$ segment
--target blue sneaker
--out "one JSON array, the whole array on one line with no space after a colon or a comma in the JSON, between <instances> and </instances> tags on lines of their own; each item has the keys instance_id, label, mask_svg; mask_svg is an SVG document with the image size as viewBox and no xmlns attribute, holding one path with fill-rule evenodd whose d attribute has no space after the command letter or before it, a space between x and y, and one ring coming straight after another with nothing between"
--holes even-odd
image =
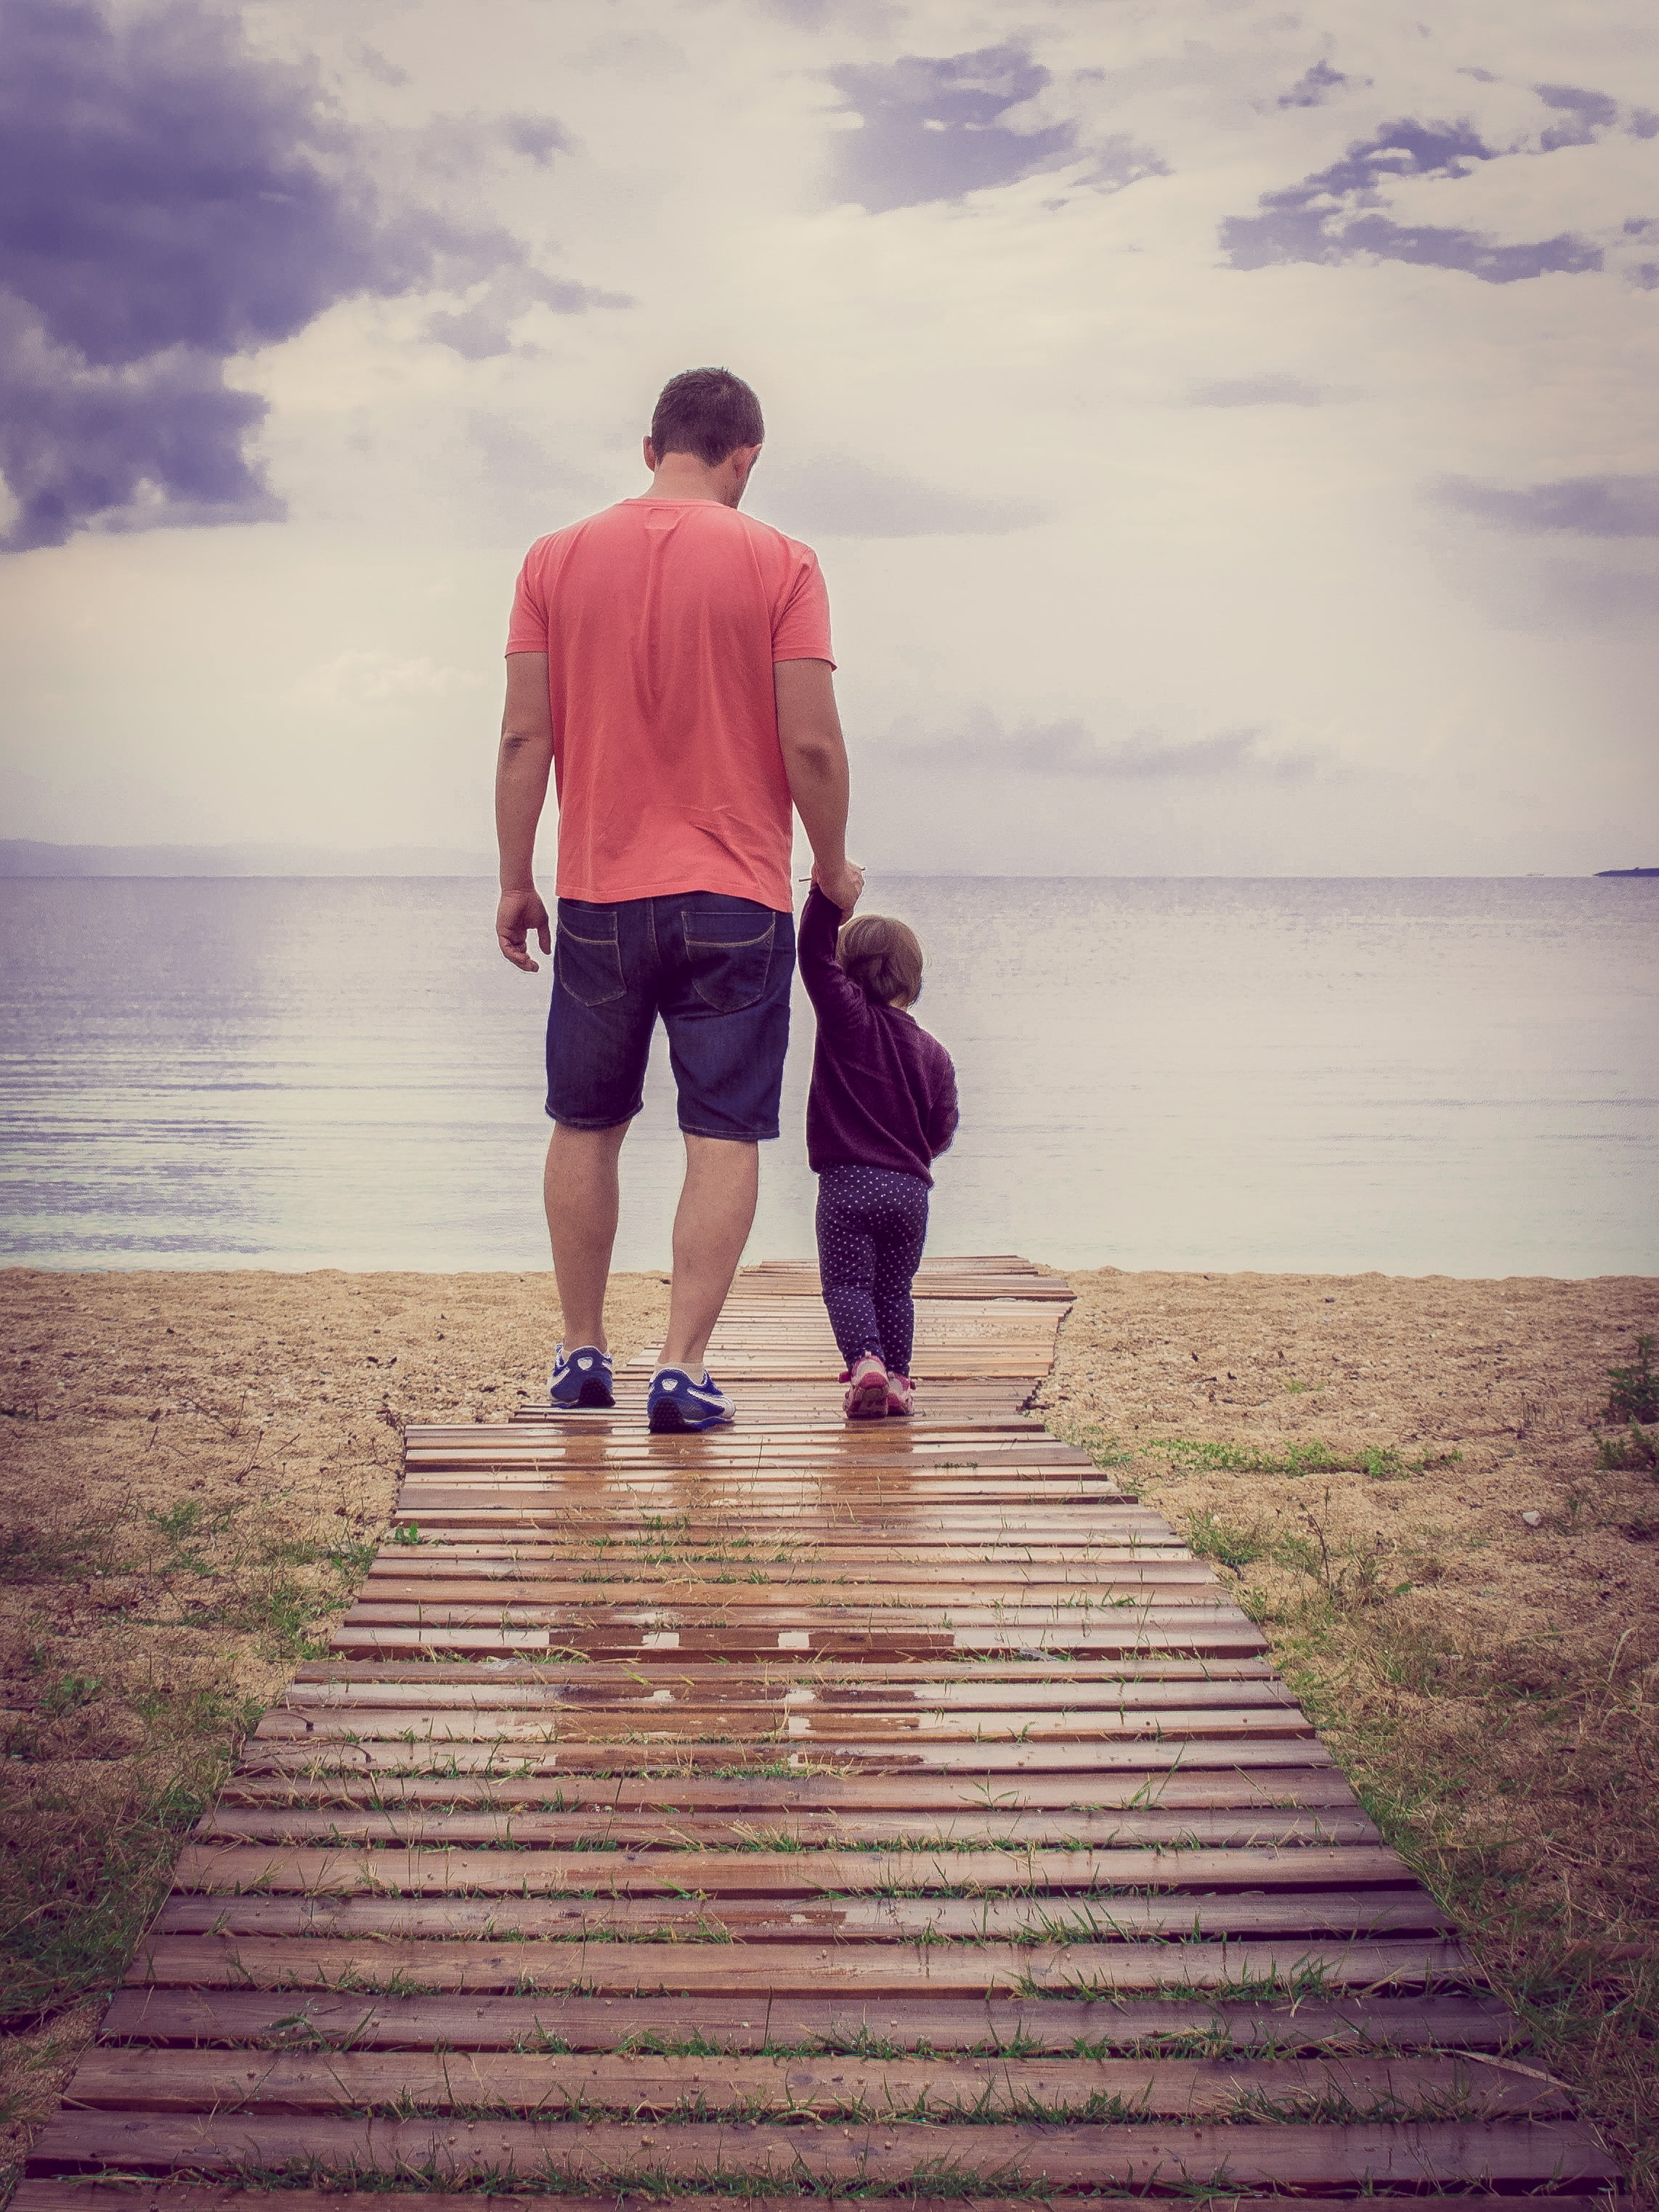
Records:
<instances>
[{"instance_id":1,"label":"blue sneaker","mask_svg":"<svg viewBox=\"0 0 1659 2212\"><path fill-rule=\"evenodd\" d=\"M731 1424L733 1417L731 1403L706 1370L699 1382L686 1369L669 1367L658 1370L653 1376L648 1392L648 1425L653 1433L694 1431Z\"/></svg>"},{"instance_id":2,"label":"blue sneaker","mask_svg":"<svg viewBox=\"0 0 1659 2212\"><path fill-rule=\"evenodd\" d=\"M615 1406L612 1356L592 1346L578 1347L567 1356L562 1342L556 1347L553 1369L548 1383L550 1404L561 1409L610 1408Z\"/></svg>"}]
</instances>

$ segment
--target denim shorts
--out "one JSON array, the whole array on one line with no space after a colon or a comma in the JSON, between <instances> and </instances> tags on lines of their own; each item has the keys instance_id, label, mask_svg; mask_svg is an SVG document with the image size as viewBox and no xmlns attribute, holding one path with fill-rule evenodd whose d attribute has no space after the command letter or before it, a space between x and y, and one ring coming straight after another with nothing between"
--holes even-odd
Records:
<instances>
[{"instance_id":1,"label":"denim shorts","mask_svg":"<svg viewBox=\"0 0 1659 2212\"><path fill-rule=\"evenodd\" d=\"M707 1137L746 1141L777 1137L782 1072L787 1045L794 947L793 916L737 896L692 891L605 905L560 898L547 1037L547 1114L556 1122L577 1128L606 1128L629 1120L640 1111L653 1032L659 1014L667 1031L682 1131Z\"/></svg>"}]
</instances>

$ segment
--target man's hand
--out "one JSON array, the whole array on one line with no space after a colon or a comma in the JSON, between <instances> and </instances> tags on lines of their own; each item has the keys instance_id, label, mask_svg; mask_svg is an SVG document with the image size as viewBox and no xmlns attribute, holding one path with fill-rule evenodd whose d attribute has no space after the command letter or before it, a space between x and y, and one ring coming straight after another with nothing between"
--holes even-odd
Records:
<instances>
[{"instance_id":1,"label":"man's hand","mask_svg":"<svg viewBox=\"0 0 1659 2212\"><path fill-rule=\"evenodd\" d=\"M840 910L844 920L852 914L863 893L865 881L863 869L844 860L837 867L815 863L811 874L812 882Z\"/></svg>"},{"instance_id":2,"label":"man's hand","mask_svg":"<svg viewBox=\"0 0 1659 2212\"><path fill-rule=\"evenodd\" d=\"M495 803L502 890L495 921L498 941L503 957L526 973L538 973L538 963L526 952L527 936L534 931L544 954L551 951L548 912L533 884L537 828L544 802L554 750L546 654L520 653L507 656L507 690L496 777Z\"/></svg>"},{"instance_id":3,"label":"man's hand","mask_svg":"<svg viewBox=\"0 0 1659 2212\"><path fill-rule=\"evenodd\" d=\"M526 941L531 932L536 934L542 953L550 954L551 944L549 914L540 896L533 889L502 893L498 905L496 926L497 940L504 958L526 973L539 973L539 963L528 954Z\"/></svg>"}]
</instances>

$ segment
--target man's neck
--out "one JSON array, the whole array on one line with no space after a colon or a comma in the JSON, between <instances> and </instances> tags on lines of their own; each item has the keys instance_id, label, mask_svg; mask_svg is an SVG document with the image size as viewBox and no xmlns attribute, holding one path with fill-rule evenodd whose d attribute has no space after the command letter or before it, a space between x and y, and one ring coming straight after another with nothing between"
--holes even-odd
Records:
<instances>
[{"instance_id":1,"label":"man's neck","mask_svg":"<svg viewBox=\"0 0 1659 2212\"><path fill-rule=\"evenodd\" d=\"M672 453L660 458L653 475L646 497L679 501L704 501L735 507L739 504L747 475L738 477L728 461L712 468L692 453Z\"/></svg>"}]
</instances>

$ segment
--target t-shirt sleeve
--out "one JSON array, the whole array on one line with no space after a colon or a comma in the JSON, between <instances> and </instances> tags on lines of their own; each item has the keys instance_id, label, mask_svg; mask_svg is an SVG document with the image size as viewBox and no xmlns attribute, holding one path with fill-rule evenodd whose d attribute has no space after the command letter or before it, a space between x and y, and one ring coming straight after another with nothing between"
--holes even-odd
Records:
<instances>
[{"instance_id":1,"label":"t-shirt sleeve","mask_svg":"<svg viewBox=\"0 0 1659 2212\"><path fill-rule=\"evenodd\" d=\"M505 653L544 653L548 652L548 617L542 564L536 561L534 547L521 567L515 588Z\"/></svg>"},{"instance_id":2,"label":"t-shirt sleeve","mask_svg":"<svg viewBox=\"0 0 1659 2212\"><path fill-rule=\"evenodd\" d=\"M773 619L773 660L820 659L834 666L827 589L815 556L808 548L801 547L787 590Z\"/></svg>"}]
</instances>

